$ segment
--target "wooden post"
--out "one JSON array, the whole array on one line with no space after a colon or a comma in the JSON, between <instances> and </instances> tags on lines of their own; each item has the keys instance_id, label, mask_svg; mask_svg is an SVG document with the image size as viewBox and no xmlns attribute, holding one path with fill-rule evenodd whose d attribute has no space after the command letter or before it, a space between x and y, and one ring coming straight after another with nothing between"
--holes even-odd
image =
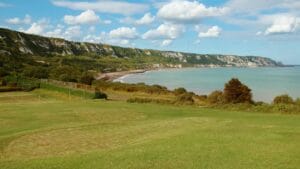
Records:
<instances>
[{"instance_id":1,"label":"wooden post","mask_svg":"<svg viewBox=\"0 0 300 169\"><path fill-rule=\"evenodd\" d=\"M70 95L71 90L70 92L70 86L69 89L69 102L71 99L70 97L71 93Z\"/></svg>"}]
</instances>

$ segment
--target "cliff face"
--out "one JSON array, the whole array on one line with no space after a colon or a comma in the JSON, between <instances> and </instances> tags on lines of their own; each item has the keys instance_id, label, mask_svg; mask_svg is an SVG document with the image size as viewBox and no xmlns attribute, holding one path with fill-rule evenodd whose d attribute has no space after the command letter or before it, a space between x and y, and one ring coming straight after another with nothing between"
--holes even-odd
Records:
<instances>
[{"instance_id":1,"label":"cliff face","mask_svg":"<svg viewBox=\"0 0 300 169\"><path fill-rule=\"evenodd\" d=\"M151 50L131 48L125 48L103 44L98 44L78 42L73 42L62 39L54 38L48 38L19 32L0 28L0 55L10 56L19 55L27 55L47 57L48 56L58 56L73 55L77 56L82 55L92 55L100 57L103 56L110 56L124 58L129 58L143 56L156 56L177 59L179 64L185 64L197 66L244 66L248 67L265 66L281 66L281 64L268 58L253 56L249 56L219 55L214 55L196 54L179 52Z\"/></svg>"}]
</instances>

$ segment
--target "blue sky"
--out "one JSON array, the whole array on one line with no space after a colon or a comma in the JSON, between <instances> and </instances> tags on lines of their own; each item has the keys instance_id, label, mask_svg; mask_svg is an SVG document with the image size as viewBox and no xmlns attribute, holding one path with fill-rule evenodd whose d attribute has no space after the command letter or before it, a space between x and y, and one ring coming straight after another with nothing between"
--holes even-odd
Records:
<instances>
[{"instance_id":1,"label":"blue sky","mask_svg":"<svg viewBox=\"0 0 300 169\"><path fill-rule=\"evenodd\" d=\"M300 11L300 0L294 0L194 0L168 0L164 1L152 0L130 0L124 1L114 0L6 0L0 0L0 27L8 28L29 33L52 37L58 37L76 41L84 41L98 43L105 43L129 47L146 48L201 53L246 55L255 55L269 57L287 64L300 64Z\"/></svg>"}]
</instances>

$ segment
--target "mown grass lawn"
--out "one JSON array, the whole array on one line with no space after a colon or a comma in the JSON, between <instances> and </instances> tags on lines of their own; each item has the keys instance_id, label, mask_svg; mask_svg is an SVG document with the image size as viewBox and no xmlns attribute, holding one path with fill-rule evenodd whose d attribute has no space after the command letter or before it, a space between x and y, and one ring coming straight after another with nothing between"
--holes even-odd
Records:
<instances>
[{"instance_id":1,"label":"mown grass lawn","mask_svg":"<svg viewBox=\"0 0 300 169\"><path fill-rule=\"evenodd\" d=\"M185 169L214 168L259 169L272 168L293 169L300 168L300 115L265 114L261 113L232 112L189 106L179 106L152 104L130 104L123 101L111 101L83 100L79 98L70 98L60 93L55 93L44 90L38 90L30 93L0 93L0 169L7 169L99 169L112 169L116 168L125 169L169 169L180 168Z\"/></svg>"}]
</instances>

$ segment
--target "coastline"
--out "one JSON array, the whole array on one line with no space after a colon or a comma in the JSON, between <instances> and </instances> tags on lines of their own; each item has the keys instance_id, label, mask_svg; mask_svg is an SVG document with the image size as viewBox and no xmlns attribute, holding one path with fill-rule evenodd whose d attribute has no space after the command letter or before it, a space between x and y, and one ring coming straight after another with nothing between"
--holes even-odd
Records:
<instances>
[{"instance_id":1,"label":"coastline","mask_svg":"<svg viewBox=\"0 0 300 169\"><path fill-rule=\"evenodd\" d=\"M144 73L150 70L151 69L139 69L135 70L123 71L117 72L113 72L98 74L96 78L96 80L100 80L113 81L115 80L123 77L130 74L135 74Z\"/></svg>"},{"instance_id":2,"label":"coastline","mask_svg":"<svg viewBox=\"0 0 300 169\"><path fill-rule=\"evenodd\" d=\"M115 80L121 79L126 76L132 74L137 74L144 73L150 71L168 70L172 70L189 69L207 68L211 69L218 68L255 68L274 67L272 66L263 66L259 67L243 66L239 67L235 66L234 67L220 66L195 66L191 67L184 67L180 68L170 67L154 68L150 69L140 69L124 71L115 72L103 73L97 75L96 80L117 81ZM295 67L293 66L274 66L277 67ZM118 80L121 81L123 80Z\"/></svg>"}]
</instances>

